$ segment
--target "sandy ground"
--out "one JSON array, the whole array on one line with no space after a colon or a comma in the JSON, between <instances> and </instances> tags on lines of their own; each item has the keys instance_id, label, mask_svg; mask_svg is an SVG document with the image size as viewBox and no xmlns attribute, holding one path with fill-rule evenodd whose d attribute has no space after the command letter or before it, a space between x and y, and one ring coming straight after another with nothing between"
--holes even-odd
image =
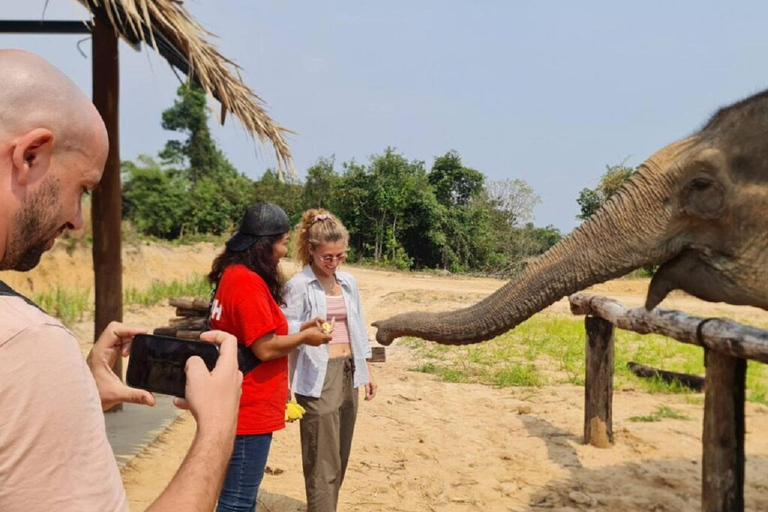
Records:
<instances>
[{"instance_id":1,"label":"sandy ground","mask_svg":"<svg viewBox=\"0 0 768 512\"><path fill-rule=\"evenodd\" d=\"M600 450L581 444L584 388L573 386L498 389L481 385L441 383L430 375L409 371L420 363L412 352L396 343L387 349L387 362L374 367L380 394L373 402L361 404L352 457L341 497L340 511L400 511L409 512L577 510L624 511L695 511L700 510L702 406L689 403L681 396L651 395L630 389L614 392L614 447ZM441 311L473 303L504 284L500 280L387 272L355 267L347 269L359 280L368 322L410 309ZM125 468L123 476L133 512L143 511L173 477L195 432L194 420L185 414ZM276 434L260 496L259 511L305 511L297 424L291 424ZM192 272L205 272L216 251L210 244L192 248L134 247L125 255L126 285L143 286L155 279L182 278ZM747 403L747 429L746 508L755 512L768 509L768 407ZM677 293L661 305L701 316L724 316L755 325L768 326L768 313L750 308L705 303ZM90 276L77 265L78 256L57 251L45 261L39 278L28 281L0 276L20 288L50 286L52 277L65 273L69 283L86 284ZM642 304L648 280L616 280L592 289L633 306ZM124 315L127 322L152 327L165 324L174 311L165 305L151 308L129 308ZM630 423L629 416L650 414L663 404L691 417L692 421L666 419L655 423ZM83 341L93 339L91 323L86 320L73 328ZM561 300L541 314L568 315L567 301ZM291 273L294 267L286 262L284 271Z\"/></svg>"}]
</instances>

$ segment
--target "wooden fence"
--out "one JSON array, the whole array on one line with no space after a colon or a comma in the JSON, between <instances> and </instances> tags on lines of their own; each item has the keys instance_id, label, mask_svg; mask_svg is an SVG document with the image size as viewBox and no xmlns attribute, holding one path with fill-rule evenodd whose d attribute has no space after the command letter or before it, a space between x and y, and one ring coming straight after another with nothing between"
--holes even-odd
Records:
<instances>
[{"instance_id":1,"label":"wooden fence","mask_svg":"<svg viewBox=\"0 0 768 512\"><path fill-rule=\"evenodd\" d=\"M643 334L655 333L704 348L706 369L703 438L702 485L702 512L744 512L744 437L745 429L744 412L747 358L768 364L768 331L717 318L698 318L676 311L661 309L627 308L615 300L579 292L569 298L573 315L586 315L586 362L584 442L599 447L608 447L613 441L612 410L614 356L614 333L615 327Z\"/></svg>"}]
</instances>

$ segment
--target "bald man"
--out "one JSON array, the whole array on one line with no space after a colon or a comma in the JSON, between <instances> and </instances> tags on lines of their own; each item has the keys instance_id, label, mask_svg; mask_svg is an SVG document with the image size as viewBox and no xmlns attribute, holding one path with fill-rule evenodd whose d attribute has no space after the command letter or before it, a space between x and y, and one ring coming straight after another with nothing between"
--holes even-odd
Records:
<instances>
[{"instance_id":1,"label":"bald man","mask_svg":"<svg viewBox=\"0 0 768 512\"><path fill-rule=\"evenodd\" d=\"M127 355L133 335L144 331L113 322L100 337L85 362L72 332L0 281L0 509L4 512L128 511L127 500L113 454L107 440L102 410L124 401L154 405L152 394L125 386L110 369L117 356ZM56 238L65 230L83 227L81 200L100 181L108 152L107 132L96 108L71 80L40 57L19 50L0 50L0 270L26 271L37 265L43 253L52 247ZM237 370L236 339L224 332L206 332L205 340L220 344L220 359L211 373L199 358L191 359L187 367L186 401L178 401L176 405L189 408L197 421L197 433L188 454L170 485L147 511L211 511L214 505L232 449L242 374Z\"/></svg>"}]
</instances>

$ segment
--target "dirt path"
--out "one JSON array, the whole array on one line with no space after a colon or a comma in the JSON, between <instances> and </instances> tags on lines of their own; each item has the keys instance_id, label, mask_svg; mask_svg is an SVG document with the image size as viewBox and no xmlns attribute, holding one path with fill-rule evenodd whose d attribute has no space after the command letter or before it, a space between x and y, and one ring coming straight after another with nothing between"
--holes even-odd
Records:
<instances>
[{"instance_id":1,"label":"dirt path","mask_svg":"<svg viewBox=\"0 0 768 512\"><path fill-rule=\"evenodd\" d=\"M388 363L375 366L381 394L372 403L362 403L348 476L341 495L341 511L524 511L528 510L681 511L699 511L702 406L689 404L682 397L654 395L629 390L617 392L614 398L615 447L604 451L584 446L580 442L583 414L583 388L572 386L496 389L485 386L437 382L433 376L409 371L418 364L410 350L397 344L387 349ZM496 279L445 277L351 268L360 284L368 322L409 309L440 310L468 305L504 285ZM177 468L194 432L194 421L185 416L123 473L134 512L143 510L160 491ZM301 511L305 510L297 424L276 433L262 490L259 511ZM747 509L768 511L768 438L759 434L768 431L768 407L748 403L747 468ZM743 322L767 325L768 315L760 310L708 304L678 293L662 305L704 316L729 316ZM610 282L595 289L631 305L641 305L649 281ZM628 422L628 416L649 414L665 404L693 419L649 423ZM552 306L544 314L569 314L565 299Z\"/></svg>"},{"instance_id":2,"label":"dirt path","mask_svg":"<svg viewBox=\"0 0 768 512\"><path fill-rule=\"evenodd\" d=\"M603 450L583 446L580 441L583 416L583 388L572 386L498 389L480 385L437 382L433 376L409 371L420 364L413 353L397 343L387 349L387 362L375 367L381 394L371 403L362 402L350 466L342 492L340 510L420 512L574 510L624 511L699 511L702 408L679 396L653 395L631 390L614 392L615 447ZM350 268L360 283L368 323L410 309L437 311L469 305L505 284L501 280L450 277ZM176 471L194 434L194 420L185 414L125 469L123 476L133 512L143 511L161 491ZM299 450L298 425L292 424L276 434L260 498L259 512L301 511L305 509ZM126 284L145 283L168 276L181 278L193 272L206 272L216 248L204 245L191 249L142 247L126 257ZM768 408L751 403L747 405L747 451L746 486L747 510L768 511ZM702 316L726 316L742 322L768 326L768 313L755 309L705 303L677 293L661 305ZM40 270L45 279L27 283L22 275L15 286L50 287L54 276L63 273L71 283L88 283L90 269L59 253L51 256L51 266ZM618 280L598 286L593 290L634 306L642 304L648 280ZM174 311L166 306L127 309L125 321L151 327L164 324ZM688 421L667 419L654 423L628 422L629 416L650 414L660 405L667 405L693 419ZM86 349L93 334L89 320L74 326ZM565 298L544 311L544 315L569 315ZM285 270L290 274L294 267L286 263Z\"/></svg>"}]
</instances>

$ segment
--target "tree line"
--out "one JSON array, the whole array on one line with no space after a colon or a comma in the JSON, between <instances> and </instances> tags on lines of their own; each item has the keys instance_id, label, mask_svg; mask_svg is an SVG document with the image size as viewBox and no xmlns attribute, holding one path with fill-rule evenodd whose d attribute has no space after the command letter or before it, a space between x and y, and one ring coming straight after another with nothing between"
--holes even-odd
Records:
<instances>
[{"instance_id":1,"label":"tree line","mask_svg":"<svg viewBox=\"0 0 768 512\"><path fill-rule=\"evenodd\" d=\"M520 270L531 257L541 254L561 239L561 233L554 226L538 227L531 222L533 208L541 201L530 186L521 179L491 181L481 172L466 165L458 152L452 150L434 159L430 166L422 161L409 159L393 148L387 148L364 163L349 160L338 165L333 157L322 157L306 171L306 179L281 181L274 170L268 169L256 180L251 180L234 167L216 145L209 132L205 93L191 85L181 85L173 106L162 113L162 128L182 134L181 140L169 140L156 157L143 156L123 163L123 215L144 235L171 240L193 234L223 235L235 228L246 206L254 201L261 200L279 204L295 223L306 208L324 207L340 217L350 231L349 260L406 269L442 269L452 272L479 272L497 275L510 275Z\"/></svg>"}]
</instances>

